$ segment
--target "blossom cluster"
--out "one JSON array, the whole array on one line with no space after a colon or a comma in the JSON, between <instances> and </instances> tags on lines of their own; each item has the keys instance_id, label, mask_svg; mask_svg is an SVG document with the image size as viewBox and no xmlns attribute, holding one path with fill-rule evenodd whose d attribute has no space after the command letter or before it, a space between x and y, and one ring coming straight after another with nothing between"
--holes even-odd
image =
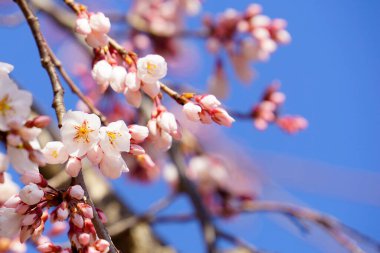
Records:
<instances>
[{"instance_id":1,"label":"blossom cluster","mask_svg":"<svg viewBox=\"0 0 380 253\"><path fill-rule=\"evenodd\" d=\"M218 124L225 126L230 127L235 120L230 116L226 110L220 107L221 103L214 95L206 94L208 95L198 95L194 97L194 102L190 101L186 103L183 107L183 111L188 119L192 121L199 121L205 124L209 124L213 121Z\"/></svg>"},{"instance_id":2,"label":"blossom cluster","mask_svg":"<svg viewBox=\"0 0 380 253\"><path fill-rule=\"evenodd\" d=\"M22 244L31 237L40 253L71 253L73 247L80 252L91 253L105 253L109 251L109 244L106 240L98 239L92 220L94 213L93 208L84 201L84 189L79 185L73 185L63 192L57 190L48 186L47 182L41 175L36 177L28 177L28 184L17 194L8 199L0 208L0 238L18 238ZM50 216L52 224L51 236L58 235L66 231L66 221L70 227L68 232L71 246L58 245L54 243L47 237L42 235L45 229L45 225ZM106 221L104 214L100 210L96 210L102 221ZM49 215L49 207L56 207Z\"/></svg>"},{"instance_id":3,"label":"blossom cluster","mask_svg":"<svg viewBox=\"0 0 380 253\"><path fill-rule=\"evenodd\" d=\"M63 116L61 131L62 142L56 141L47 143L42 151L48 164L64 164L67 160L66 171L71 177L76 177L82 168L82 161L85 157L95 166L99 166L100 171L106 176L112 178L116 178L120 176L122 172L128 171L128 168L121 154L123 152L135 155L140 155L145 153L144 149L138 144L144 141L148 134L148 129L143 126L135 125L127 126L124 121L120 120L101 127L100 119L97 115L85 113L80 111L69 111Z\"/></svg>"},{"instance_id":4,"label":"blossom cluster","mask_svg":"<svg viewBox=\"0 0 380 253\"><path fill-rule=\"evenodd\" d=\"M15 170L22 175L30 171L38 172L38 166L45 166L45 161L40 151L40 147L37 138L40 134L43 128L50 124L50 118L46 116L37 116L31 119L27 119L31 116L32 94L26 91L19 89L16 84L9 75L13 69L12 65L5 63L0 63L0 133L5 137L7 154L6 156L0 153L0 182L3 182L4 173L10 162Z\"/></svg>"},{"instance_id":5,"label":"blossom cluster","mask_svg":"<svg viewBox=\"0 0 380 253\"><path fill-rule=\"evenodd\" d=\"M291 41L291 37L289 33L286 29L287 24L285 20L281 19L272 19L267 16L262 14L262 9L260 5L256 4L251 4L243 14L234 9L228 9L215 20L213 20L209 17L205 18L204 23L209 33L207 41L207 47L210 52L215 53L219 53L221 48L225 48L234 68L235 72L240 79L245 82L250 82L254 76L249 64L253 61L263 61L268 60L271 54L275 52L279 45L287 44ZM214 77L221 73L217 68Z\"/></svg>"},{"instance_id":6,"label":"blossom cluster","mask_svg":"<svg viewBox=\"0 0 380 253\"><path fill-rule=\"evenodd\" d=\"M128 17L132 25L138 30L148 31L148 32L158 36L163 36L168 37L179 31L182 27L182 25L185 14L194 15L200 11L201 7L201 0L147 0L134 0L132 7L128 15Z\"/></svg>"},{"instance_id":7,"label":"blossom cluster","mask_svg":"<svg viewBox=\"0 0 380 253\"><path fill-rule=\"evenodd\" d=\"M100 12L96 13L91 13L84 11L78 15L76 22L76 32L86 36L85 40L90 47L97 48L103 47L107 45L109 41L108 32L110 31L111 25L110 20L104 14Z\"/></svg>"},{"instance_id":8,"label":"blossom cluster","mask_svg":"<svg viewBox=\"0 0 380 253\"><path fill-rule=\"evenodd\" d=\"M308 124L307 120L300 116L281 116L279 113L279 107L283 104L285 100L285 96L282 92L278 91L280 84L278 83L274 83L270 85L265 91L261 101L252 110L251 114L254 121L255 127L260 130L265 130L270 123L276 123L280 128L289 133L295 133L300 131L306 128Z\"/></svg>"}]
</instances>

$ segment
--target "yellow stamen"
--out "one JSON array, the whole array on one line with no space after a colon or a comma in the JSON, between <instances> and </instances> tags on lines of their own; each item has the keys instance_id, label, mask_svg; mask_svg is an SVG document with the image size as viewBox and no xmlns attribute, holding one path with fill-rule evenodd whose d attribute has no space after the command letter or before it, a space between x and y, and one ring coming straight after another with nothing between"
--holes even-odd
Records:
<instances>
[{"instance_id":1,"label":"yellow stamen","mask_svg":"<svg viewBox=\"0 0 380 253\"><path fill-rule=\"evenodd\" d=\"M12 106L11 108L10 103L9 95L8 94L4 96L0 101L0 115L1 113L4 117L7 112L7 111L12 110Z\"/></svg>"},{"instance_id":2,"label":"yellow stamen","mask_svg":"<svg viewBox=\"0 0 380 253\"><path fill-rule=\"evenodd\" d=\"M74 137L74 140L80 142L78 141L82 141L88 143L90 142L89 138L89 134L94 131L90 128L88 127L88 123L87 121L83 121L82 125L75 126L75 128L77 131Z\"/></svg>"},{"instance_id":3,"label":"yellow stamen","mask_svg":"<svg viewBox=\"0 0 380 253\"><path fill-rule=\"evenodd\" d=\"M155 64L153 64L149 62L147 64L147 72L151 75L153 75L156 69L157 69L157 65Z\"/></svg>"},{"instance_id":4,"label":"yellow stamen","mask_svg":"<svg viewBox=\"0 0 380 253\"><path fill-rule=\"evenodd\" d=\"M113 144L117 137L121 137L122 135L120 133L107 131L107 133L110 143Z\"/></svg>"},{"instance_id":5,"label":"yellow stamen","mask_svg":"<svg viewBox=\"0 0 380 253\"><path fill-rule=\"evenodd\" d=\"M54 151L52 151L51 155L52 157L57 158L58 157L58 153L55 149Z\"/></svg>"}]
</instances>

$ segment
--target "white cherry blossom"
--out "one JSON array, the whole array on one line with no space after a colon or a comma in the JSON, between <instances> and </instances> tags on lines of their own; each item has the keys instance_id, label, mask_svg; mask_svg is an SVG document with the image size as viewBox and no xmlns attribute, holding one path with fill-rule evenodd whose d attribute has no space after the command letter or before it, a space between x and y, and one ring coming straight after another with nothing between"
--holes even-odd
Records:
<instances>
[{"instance_id":1,"label":"white cherry blossom","mask_svg":"<svg viewBox=\"0 0 380 253\"><path fill-rule=\"evenodd\" d=\"M7 125L16 118L22 121L26 120L30 113L30 108L32 104L32 94L28 92L23 90L19 90L12 80L8 76L4 75L0 75L0 130L7 131L11 128Z\"/></svg>"},{"instance_id":2,"label":"white cherry blossom","mask_svg":"<svg viewBox=\"0 0 380 253\"><path fill-rule=\"evenodd\" d=\"M192 121L199 121L200 119L199 113L203 110L202 109L201 107L197 105L192 102L187 102L183 107L183 111L187 118Z\"/></svg>"},{"instance_id":3,"label":"white cherry blossom","mask_svg":"<svg viewBox=\"0 0 380 253\"><path fill-rule=\"evenodd\" d=\"M149 83L153 83L166 76L167 72L167 64L165 60L162 56L150 54L138 60L137 65L138 72L137 73L138 77L144 82Z\"/></svg>"},{"instance_id":4,"label":"white cherry blossom","mask_svg":"<svg viewBox=\"0 0 380 253\"><path fill-rule=\"evenodd\" d=\"M110 123L108 126L100 128L100 146L107 157L111 153L116 155L122 152L130 152L130 143L131 135L129 132L129 130L124 121L120 120L115 122Z\"/></svg>"},{"instance_id":5,"label":"white cherry blossom","mask_svg":"<svg viewBox=\"0 0 380 253\"><path fill-rule=\"evenodd\" d=\"M99 137L100 120L98 116L94 114L88 114L83 112L77 111L69 111L63 116L61 131L62 141L68 153L72 156L80 157L86 154L93 146L97 144Z\"/></svg>"},{"instance_id":6,"label":"white cherry blossom","mask_svg":"<svg viewBox=\"0 0 380 253\"><path fill-rule=\"evenodd\" d=\"M47 163L50 164L61 164L67 161L68 157L69 157L63 143L59 141L53 141L47 143L42 151Z\"/></svg>"}]
</instances>

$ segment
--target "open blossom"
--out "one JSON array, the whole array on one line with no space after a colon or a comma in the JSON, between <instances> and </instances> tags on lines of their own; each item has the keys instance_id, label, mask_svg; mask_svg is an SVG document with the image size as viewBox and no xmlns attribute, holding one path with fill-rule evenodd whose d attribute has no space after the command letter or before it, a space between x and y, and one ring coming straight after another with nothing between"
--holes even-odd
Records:
<instances>
[{"instance_id":1,"label":"open blossom","mask_svg":"<svg viewBox=\"0 0 380 253\"><path fill-rule=\"evenodd\" d=\"M47 163L50 164L61 164L67 161L68 157L68 155L65 148L63 143L58 141L53 141L47 143L42 151L42 153L43 153Z\"/></svg>"},{"instance_id":2,"label":"open blossom","mask_svg":"<svg viewBox=\"0 0 380 253\"><path fill-rule=\"evenodd\" d=\"M14 68L13 65L3 62L0 62L0 74L5 75L11 74L9 73L12 72Z\"/></svg>"},{"instance_id":3,"label":"open blossom","mask_svg":"<svg viewBox=\"0 0 380 253\"><path fill-rule=\"evenodd\" d=\"M62 140L68 153L73 156L80 157L86 154L93 146L97 144L99 137L100 120L98 116L94 114L88 114L83 112L77 111L68 111L64 116L62 122L61 132Z\"/></svg>"},{"instance_id":4,"label":"open blossom","mask_svg":"<svg viewBox=\"0 0 380 253\"><path fill-rule=\"evenodd\" d=\"M32 183L31 183L27 185L20 191L19 196L21 200L25 203L29 205L33 205L38 203L43 197L44 195L44 191L39 188L36 184Z\"/></svg>"},{"instance_id":5,"label":"open blossom","mask_svg":"<svg viewBox=\"0 0 380 253\"><path fill-rule=\"evenodd\" d=\"M149 83L154 83L160 79L161 79L166 76L167 72L167 64L165 60L162 56L158 55L154 55L150 54L138 60L137 65L138 70L137 73L138 77L144 82Z\"/></svg>"},{"instance_id":6,"label":"open blossom","mask_svg":"<svg viewBox=\"0 0 380 253\"><path fill-rule=\"evenodd\" d=\"M32 161L30 159L29 153L25 148L21 147L15 147L8 145L7 146L7 155L9 158L10 162L15 170L20 174L23 174L28 171L37 171L38 173L38 165Z\"/></svg>"},{"instance_id":7,"label":"open blossom","mask_svg":"<svg viewBox=\"0 0 380 253\"><path fill-rule=\"evenodd\" d=\"M10 128L9 123L16 119L19 121L25 121L30 113L30 108L32 104L32 94L28 92L23 90L19 90L13 81L6 75L0 75L0 131L8 131Z\"/></svg>"},{"instance_id":8,"label":"open blossom","mask_svg":"<svg viewBox=\"0 0 380 253\"><path fill-rule=\"evenodd\" d=\"M130 142L131 136L129 130L124 121L120 120L115 122L110 123L108 126L100 128L100 146L105 154L108 155L109 153L118 154L121 152L130 152Z\"/></svg>"}]
</instances>

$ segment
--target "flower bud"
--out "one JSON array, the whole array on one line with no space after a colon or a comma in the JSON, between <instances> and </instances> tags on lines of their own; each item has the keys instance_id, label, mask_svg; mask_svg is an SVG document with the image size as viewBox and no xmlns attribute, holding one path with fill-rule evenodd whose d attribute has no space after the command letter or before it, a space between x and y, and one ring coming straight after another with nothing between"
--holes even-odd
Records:
<instances>
[{"instance_id":1,"label":"flower bud","mask_svg":"<svg viewBox=\"0 0 380 253\"><path fill-rule=\"evenodd\" d=\"M183 111L187 118L192 121L199 121L200 119L199 113L203 110L202 109L201 107L197 105L192 102L187 102L183 107Z\"/></svg>"},{"instance_id":2,"label":"flower bud","mask_svg":"<svg viewBox=\"0 0 380 253\"><path fill-rule=\"evenodd\" d=\"M42 199L44 195L44 191L39 188L36 184L32 183L28 185L27 185L20 191L19 196L21 200L25 203L29 205L33 205L38 203Z\"/></svg>"},{"instance_id":3,"label":"flower bud","mask_svg":"<svg viewBox=\"0 0 380 253\"><path fill-rule=\"evenodd\" d=\"M83 199L84 195L84 191L82 187L79 185L73 185L75 186L71 186L68 191L70 196L71 197L75 199L79 200Z\"/></svg>"},{"instance_id":4,"label":"flower bud","mask_svg":"<svg viewBox=\"0 0 380 253\"><path fill-rule=\"evenodd\" d=\"M82 167L81 162L78 158L74 157L70 157L66 165L65 171L72 177L77 177Z\"/></svg>"}]
</instances>

